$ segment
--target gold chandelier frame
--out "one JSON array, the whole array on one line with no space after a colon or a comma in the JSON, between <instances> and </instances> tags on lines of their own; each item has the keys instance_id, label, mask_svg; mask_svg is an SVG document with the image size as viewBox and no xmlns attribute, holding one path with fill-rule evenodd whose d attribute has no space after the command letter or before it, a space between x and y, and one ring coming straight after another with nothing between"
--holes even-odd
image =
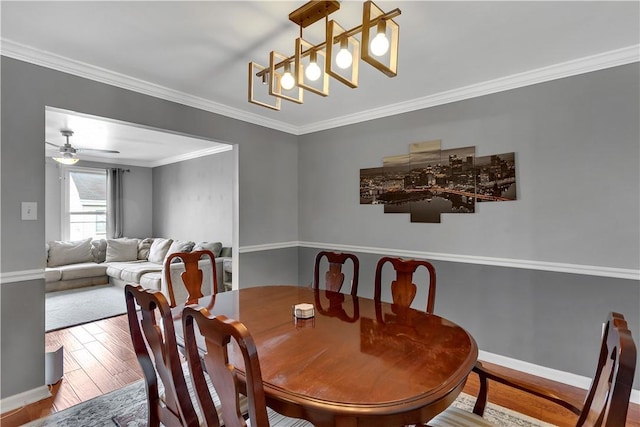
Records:
<instances>
[{"instance_id":1,"label":"gold chandelier frame","mask_svg":"<svg viewBox=\"0 0 640 427\"><path fill-rule=\"evenodd\" d=\"M369 0L363 3L362 23L356 27L346 30L334 20L329 20L329 15L340 9L340 2L333 0L309 2L289 14L289 19L300 27L300 35L295 41L295 53L290 56L274 51L269 52L269 66L263 66L254 62L249 62L248 78L248 99L251 103L275 110L280 110L282 99L299 104L303 104L304 90L323 96L329 96L329 81L330 76L351 88L358 87L358 64L361 59L389 77L395 77L397 73L399 34L399 25L392 19L402 14L398 8L386 13ZM325 19L325 40L314 45L303 38L303 29L321 20ZM268 85L268 91L256 89L256 85ZM375 43L379 36L383 39L376 49ZM361 40L355 38L360 33Z\"/></svg>"}]
</instances>

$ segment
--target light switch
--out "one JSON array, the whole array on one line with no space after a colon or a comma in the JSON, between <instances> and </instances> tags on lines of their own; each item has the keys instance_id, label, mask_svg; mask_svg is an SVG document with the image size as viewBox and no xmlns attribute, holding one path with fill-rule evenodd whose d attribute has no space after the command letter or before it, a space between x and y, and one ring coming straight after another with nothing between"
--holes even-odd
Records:
<instances>
[{"instance_id":1,"label":"light switch","mask_svg":"<svg viewBox=\"0 0 640 427\"><path fill-rule=\"evenodd\" d=\"M37 220L37 202L22 202L21 207L21 219L24 220Z\"/></svg>"}]
</instances>

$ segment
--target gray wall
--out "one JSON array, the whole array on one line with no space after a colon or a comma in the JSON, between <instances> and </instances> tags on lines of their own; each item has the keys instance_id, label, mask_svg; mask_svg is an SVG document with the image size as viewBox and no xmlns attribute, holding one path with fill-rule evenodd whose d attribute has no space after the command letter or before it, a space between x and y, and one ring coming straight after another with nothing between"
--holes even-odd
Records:
<instances>
[{"instance_id":1,"label":"gray wall","mask_svg":"<svg viewBox=\"0 0 640 427\"><path fill-rule=\"evenodd\" d=\"M237 145L239 230L235 246L254 247L238 256L239 280L243 287L265 283L309 283L310 261L323 243L386 249L559 262L637 270L639 262L639 205L638 64L560 80L504 93L299 137L3 57L2 61L0 175L2 184L0 225L1 297L0 399L42 386L44 373L44 279L3 279L44 269L45 226L41 209L37 221L20 221L20 201L45 202L44 129L45 106L50 106L144 125ZM463 264L439 261L436 311L469 328L484 350L583 375L591 375L593 333L609 310L619 309L630 319L632 331L640 331L638 281ZM441 224L411 224L406 216L383 214L380 207L358 205L358 169L381 165L383 156L406 153L411 142L441 138L445 148L476 144L478 156L511 151L517 152L519 201L481 205L476 214L446 216ZM379 254L360 250L362 274L361 295L371 296L371 273ZM282 248L260 251L255 249L295 241L311 242L308 248Z\"/></svg>"},{"instance_id":2,"label":"gray wall","mask_svg":"<svg viewBox=\"0 0 640 427\"><path fill-rule=\"evenodd\" d=\"M554 262L596 267L638 270L640 262L640 203L639 66L633 64L373 121L301 136L299 144L299 239L311 248L300 249L300 283L309 283L314 254L320 249L340 244L361 252L361 275L359 295L372 296L373 273L378 258L387 251L402 250L445 255L506 258L527 262ZM626 316L636 341L640 341L640 283L632 280L437 261L437 312L469 328L482 350L589 377L595 366L600 328L609 311L620 311ZM383 157L409 152L409 143L441 139L443 149L476 145L476 156L516 151L518 201L480 204L474 214L445 214L440 224L411 223L407 214L383 214L383 206L359 205L359 169L381 166ZM416 306L424 308L426 296L417 295ZM635 387L640 385L638 372Z\"/></svg>"},{"instance_id":3,"label":"gray wall","mask_svg":"<svg viewBox=\"0 0 640 427\"><path fill-rule=\"evenodd\" d=\"M120 167L130 170L123 176L124 186L123 191L124 205L123 210L124 236L131 237L148 237L152 235L152 226L150 220L154 211L152 209L152 168L147 168L85 161L81 160L75 165L79 167L105 168ZM45 161L46 174L45 181L46 194L45 207L45 241L61 240L61 191L60 178L62 174L62 166L48 157Z\"/></svg>"},{"instance_id":4,"label":"gray wall","mask_svg":"<svg viewBox=\"0 0 640 427\"><path fill-rule=\"evenodd\" d=\"M262 244L297 240L297 140L295 136L182 105L12 59L2 56L1 113L0 179L2 183L1 203L0 272L3 278L0 288L1 302L0 399L42 387L44 379L44 279L26 280L30 273L44 269L45 224L42 209L45 204L45 163L43 138L45 134L45 107L49 106L129 122L217 141L239 145L238 207L240 214L238 238L241 245ZM20 201L36 201L40 210L37 221L20 221ZM285 264L271 274L287 279L297 272L297 264ZM237 264L254 275L259 275L258 266L251 265L251 260L240 256Z\"/></svg>"},{"instance_id":5,"label":"gray wall","mask_svg":"<svg viewBox=\"0 0 640 427\"><path fill-rule=\"evenodd\" d=\"M639 168L640 148L638 127L640 82L637 63L409 113L301 136L299 145L300 201L300 240L454 254L632 269L640 269L640 183ZM518 200L510 202L480 203L475 214L444 214L441 224L411 223L407 214L384 214L382 205L360 205L358 201L359 169L382 166L383 157L408 153L410 143L441 139L443 148L475 146L477 156L516 152Z\"/></svg>"},{"instance_id":6,"label":"gray wall","mask_svg":"<svg viewBox=\"0 0 640 427\"><path fill-rule=\"evenodd\" d=\"M153 236L164 237L180 240L222 242L224 246L232 246L233 216L233 185L235 170L232 151L225 152L154 168L153 173Z\"/></svg>"}]
</instances>

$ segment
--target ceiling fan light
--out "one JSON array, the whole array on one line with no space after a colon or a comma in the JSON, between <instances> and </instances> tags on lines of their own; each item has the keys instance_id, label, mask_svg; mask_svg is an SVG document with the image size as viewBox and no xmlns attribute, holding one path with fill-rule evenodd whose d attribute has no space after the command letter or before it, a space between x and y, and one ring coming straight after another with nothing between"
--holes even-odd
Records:
<instances>
[{"instance_id":1,"label":"ceiling fan light","mask_svg":"<svg viewBox=\"0 0 640 427\"><path fill-rule=\"evenodd\" d=\"M76 157L74 157L68 153L64 153L63 157L52 157L52 159L61 164L66 165L73 165L75 164L80 160Z\"/></svg>"}]
</instances>

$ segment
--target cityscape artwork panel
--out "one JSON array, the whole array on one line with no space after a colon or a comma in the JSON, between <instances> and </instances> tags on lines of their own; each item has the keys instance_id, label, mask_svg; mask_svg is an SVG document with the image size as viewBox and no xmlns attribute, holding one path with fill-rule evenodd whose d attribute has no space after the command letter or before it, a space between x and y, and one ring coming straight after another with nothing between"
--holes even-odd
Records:
<instances>
[{"instance_id":1,"label":"cityscape artwork panel","mask_svg":"<svg viewBox=\"0 0 640 427\"><path fill-rule=\"evenodd\" d=\"M440 223L442 213L475 213L476 203L484 202L516 200L516 180L515 153L506 153L479 157L475 157L475 147L465 147L441 150L441 140L436 140L410 144L409 153L383 158L382 167L360 169L360 204L384 205L384 212L394 214L409 214L411 222Z\"/></svg>"}]
</instances>

